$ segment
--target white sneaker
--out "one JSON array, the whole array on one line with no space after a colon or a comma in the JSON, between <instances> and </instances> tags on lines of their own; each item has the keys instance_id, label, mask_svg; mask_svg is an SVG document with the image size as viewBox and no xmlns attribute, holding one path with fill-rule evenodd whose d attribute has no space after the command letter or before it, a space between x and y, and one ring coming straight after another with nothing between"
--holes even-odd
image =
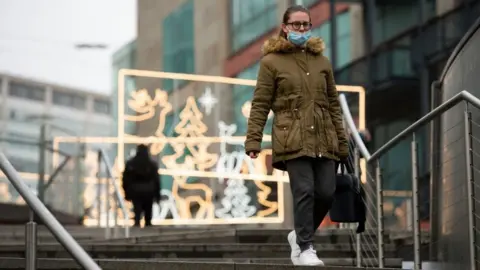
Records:
<instances>
[{"instance_id":1,"label":"white sneaker","mask_svg":"<svg viewBox=\"0 0 480 270\"><path fill-rule=\"evenodd\" d=\"M301 253L301 250L299 246L296 241L296 234L295 229L288 234L288 241L290 245L291 249L291 260L294 266L299 264L299 257Z\"/></svg>"},{"instance_id":2,"label":"white sneaker","mask_svg":"<svg viewBox=\"0 0 480 270\"><path fill-rule=\"evenodd\" d=\"M317 256L316 252L313 248L312 246L302 252L301 253L299 257L298 265L307 266L324 266L324 264Z\"/></svg>"}]
</instances>

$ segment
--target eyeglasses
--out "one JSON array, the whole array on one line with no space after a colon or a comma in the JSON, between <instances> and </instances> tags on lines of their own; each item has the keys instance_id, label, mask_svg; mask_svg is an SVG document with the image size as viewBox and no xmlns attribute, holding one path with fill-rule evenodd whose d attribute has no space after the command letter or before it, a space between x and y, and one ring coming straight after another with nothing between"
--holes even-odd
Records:
<instances>
[{"instance_id":1,"label":"eyeglasses","mask_svg":"<svg viewBox=\"0 0 480 270\"><path fill-rule=\"evenodd\" d=\"M295 22L291 22L287 23L287 25L291 25L294 30L300 30L303 25L303 27L304 30L310 30L312 26L313 25L309 22L301 21L293 21Z\"/></svg>"}]
</instances>

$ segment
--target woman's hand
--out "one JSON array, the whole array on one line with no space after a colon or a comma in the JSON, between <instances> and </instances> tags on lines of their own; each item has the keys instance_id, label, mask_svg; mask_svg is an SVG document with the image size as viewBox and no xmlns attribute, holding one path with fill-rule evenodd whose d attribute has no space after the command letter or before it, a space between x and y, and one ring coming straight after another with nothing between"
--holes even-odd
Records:
<instances>
[{"instance_id":1,"label":"woman's hand","mask_svg":"<svg viewBox=\"0 0 480 270\"><path fill-rule=\"evenodd\" d=\"M248 153L248 156L253 159L256 159L258 156L258 152L257 152L252 151Z\"/></svg>"}]
</instances>

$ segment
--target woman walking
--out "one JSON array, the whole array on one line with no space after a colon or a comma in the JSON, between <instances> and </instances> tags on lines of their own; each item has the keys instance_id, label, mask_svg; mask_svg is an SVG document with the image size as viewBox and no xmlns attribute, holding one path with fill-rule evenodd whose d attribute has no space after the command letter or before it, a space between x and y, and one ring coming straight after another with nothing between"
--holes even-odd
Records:
<instances>
[{"instance_id":1,"label":"woman walking","mask_svg":"<svg viewBox=\"0 0 480 270\"><path fill-rule=\"evenodd\" d=\"M274 111L274 121L272 133L273 167L288 172L294 204L294 219L295 229L287 236L292 249L291 258L294 265L323 265L314 248L314 234L331 207L336 186L335 181L336 172L335 163L348 157L348 145L342 121L341 111L330 62L322 53L325 46L321 38L311 37L311 18L308 10L301 6L292 6L286 10L278 37L273 37L264 44L262 58L251 108L245 145L246 153L252 158L256 158L261 150L263 131L270 110Z\"/></svg>"}]
</instances>

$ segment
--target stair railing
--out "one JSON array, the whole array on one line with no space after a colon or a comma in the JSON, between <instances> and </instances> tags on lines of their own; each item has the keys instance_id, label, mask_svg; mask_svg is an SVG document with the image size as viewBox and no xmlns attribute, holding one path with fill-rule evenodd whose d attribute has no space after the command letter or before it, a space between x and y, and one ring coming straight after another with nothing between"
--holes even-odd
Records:
<instances>
[{"instance_id":1,"label":"stair railing","mask_svg":"<svg viewBox=\"0 0 480 270\"><path fill-rule=\"evenodd\" d=\"M421 243L422 243L420 226L419 179L419 161L418 140L419 142L418 130L437 118L457 105L463 102L465 107L462 120L464 127L463 134L464 142L465 158L463 162L466 166L462 171L466 172L466 194L465 198L467 207L466 222L468 230L468 258L470 267L475 267L477 257L476 234L475 202L479 199L475 197L475 182L473 174L472 121L469 104L480 110L480 100L467 91L464 90L459 93L425 115L402 131L372 154L370 155L364 143L359 135L348 107L347 101L344 95L340 95L340 102L343 112L344 117L359 151L366 160L368 164L373 165L374 170L373 177L367 169L367 182L363 184L366 189L370 186L375 192L373 201L366 198L368 212L375 212L375 219L371 224L375 224L376 234L376 243L374 243L376 250L375 259L379 268L383 268L385 263L385 258L383 198L386 196L382 187L382 174L379 159L402 141L411 137L411 152L412 156L411 161L412 169L411 176L412 184L411 197L412 217L411 217L413 229L413 269L418 270L422 268L421 251ZM362 250L359 254L367 254L366 250ZM367 216L367 223L371 217ZM365 249L366 245L362 245L362 249ZM435 170L431 166L430 171ZM432 220L429 222L436 222Z\"/></svg>"},{"instance_id":2,"label":"stair railing","mask_svg":"<svg viewBox=\"0 0 480 270\"><path fill-rule=\"evenodd\" d=\"M37 238L36 224L34 221L34 213L38 216L49 230L60 243L69 253L84 269L95 270L101 270L100 267L75 240L59 222L40 200L30 189L21 178L19 174L8 160L6 156L0 151L0 168L7 178L15 188L33 212L30 213L30 219L26 226L26 235L25 239L26 251L26 270L36 270L36 250Z\"/></svg>"},{"instance_id":3,"label":"stair railing","mask_svg":"<svg viewBox=\"0 0 480 270\"><path fill-rule=\"evenodd\" d=\"M112 195L110 192L110 185L112 185L114 190L113 193L113 199L114 204L113 209L113 223L113 236L114 238L118 237L118 209L121 209L124 218L123 222L124 230L124 236L128 238L130 235L129 223L130 223L129 213L124 199L120 192L120 189L118 185L117 177L114 176L112 164L108 156L104 150L100 149L98 153L99 172L104 165L106 169L107 177L104 189L105 207L105 238L109 239L111 235L110 212L110 199ZM99 191L98 203L97 207L98 211L98 224L101 224L101 194ZM99 183L98 188L101 189L101 179L100 174L98 178Z\"/></svg>"}]
</instances>

